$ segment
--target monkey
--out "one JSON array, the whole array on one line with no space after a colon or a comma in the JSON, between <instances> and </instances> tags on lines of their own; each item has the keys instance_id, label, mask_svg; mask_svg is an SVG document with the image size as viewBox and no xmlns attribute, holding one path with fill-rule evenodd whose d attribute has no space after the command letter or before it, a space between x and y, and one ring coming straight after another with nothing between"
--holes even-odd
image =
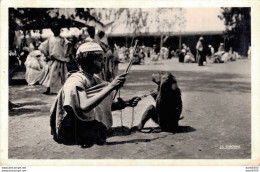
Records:
<instances>
[{"instance_id":1,"label":"monkey","mask_svg":"<svg viewBox=\"0 0 260 172\"><path fill-rule=\"evenodd\" d=\"M151 119L160 126L160 131L171 132L176 132L178 127L178 123L180 119L181 120L180 116L182 112L182 104L181 91L177 85L177 81L173 75L169 72L160 72L157 74L153 74L152 77L152 81L158 85L157 91L156 92L151 94L154 99L156 103L155 106L153 105L148 106L142 117L141 122L136 126L132 128L132 131L141 131L148 120Z\"/></svg>"}]
</instances>

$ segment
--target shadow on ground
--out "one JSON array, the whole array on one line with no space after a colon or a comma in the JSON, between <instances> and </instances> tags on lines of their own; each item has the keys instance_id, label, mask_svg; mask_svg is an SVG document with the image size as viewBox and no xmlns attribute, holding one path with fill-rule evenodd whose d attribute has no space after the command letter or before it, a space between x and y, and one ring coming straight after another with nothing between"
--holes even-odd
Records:
<instances>
[{"instance_id":1,"label":"shadow on ground","mask_svg":"<svg viewBox=\"0 0 260 172\"><path fill-rule=\"evenodd\" d=\"M165 138L169 135L164 135L164 136L152 138L153 139L135 139L123 141L108 142L104 143L107 145L116 145L130 143L136 143L145 142L149 142L160 139Z\"/></svg>"},{"instance_id":2,"label":"shadow on ground","mask_svg":"<svg viewBox=\"0 0 260 172\"><path fill-rule=\"evenodd\" d=\"M44 105L47 103L41 102L22 102L24 103L19 103L19 106L23 107L21 106L34 105Z\"/></svg>"},{"instance_id":3,"label":"shadow on ground","mask_svg":"<svg viewBox=\"0 0 260 172\"><path fill-rule=\"evenodd\" d=\"M125 136L133 134L133 133L137 131L132 131L127 127L123 126L119 126L117 127L112 127L112 130L108 133L108 137L121 136ZM178 126L178 128L176 132L173 133L186 133L196 131L196 129L192 127L188 126ZM161 131L160 127L145 127L147 128L143 128L141 133L148 133L146 134L153 133L158 133L163 132L165 131ZM171 133L170 131L169 133Z\"/></svg>"},{"instance_id":4,"label":"shadow on ground","mask_svg":"<svg viewBox=\"0 0 260 172\"><path fill-rule=\"evenodd\" d=\"M9 84L10 86L23 85L27 85L27 83L25 79L12 79Z\"/></svg>"},{"instance_id":5,"label":"shadow on ground","mask_svg":"<svg viewBox=\"0 0 260 172\"><path fill-rule=\"evenodd\" d=\"M131 133L129 127L123 126L119 126L117 127L112 127L110 131L108 133L108 137L120 136L124 136L131 135Z\"/></svg>"},{"instance_id":6,"label":"shadow on ground","mask_svg":"<svg viewBox=\"0 0 260 172\"><path fill-rule=\"evenodd\" d=\"M196 129L192 127L188 126L178 126L177 131L173 133L185 133L192 132L196 131ZM159 133L164 132L158 127L147 127L142 129L142 133L148 133L146 134L155 133Z\"/></svg>"},{"instance_id":7,"label":"shadow on ground","mask_svg":"<svg viewBox=\"0 0 260 172\"><path fill-rule=\"evenodd\" d=\"M26 115L41 111L41 109L29 108L16 108L18 109L13 109L10 111L9 112L9 116L15 116Z\"/></svg>"}]
</instances>

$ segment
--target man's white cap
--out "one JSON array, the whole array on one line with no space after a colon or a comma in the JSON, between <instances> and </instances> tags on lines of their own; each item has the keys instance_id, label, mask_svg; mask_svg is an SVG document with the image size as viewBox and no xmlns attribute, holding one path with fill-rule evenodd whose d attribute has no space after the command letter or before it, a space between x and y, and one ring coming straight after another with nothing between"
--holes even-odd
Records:
<instances>
[{"instance_id":1,"label":"man's white cap","mask_svg":"<svg viewBox=\"0 0 260 172\"><path fill-rule=\"evenodd\" d=\"M204 38L202 37L200 37L199 40L204 40Z\"/></svg>"},{"instance_id":2,"label":"man's white cap","mask_svg":"<svg viewBox=\"0 0 260 172\"><path fill-rule=\"evenodd\" d=\"M207 46L210 47L211 47L211 45Z\"/></svg>"},{"instance_id":3,"label":"man's white cap","mask_svg":"<svg viewBox=\"0 0 260 172\"><path fill-rule=\"evenodd\" d=\"M104 52L103 51L99 44L92 42L85 42L87 43L82 43L84 44L80 45L76 53L76 55L77 55L84 52L100 51Z\"/></svg>"}]
</instances>

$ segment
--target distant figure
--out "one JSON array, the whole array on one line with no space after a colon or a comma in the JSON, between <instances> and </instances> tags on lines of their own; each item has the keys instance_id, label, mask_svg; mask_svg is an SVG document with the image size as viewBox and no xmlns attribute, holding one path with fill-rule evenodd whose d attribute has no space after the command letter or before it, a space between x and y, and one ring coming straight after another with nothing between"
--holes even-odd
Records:
<instances>
[{"instance_id":1,"label":"distant figure","mask_svg":"<svg viewBox=\"0 0 260 172\"><path fill-rule=\"evenodd\" d=\"M220 45L218 49L218 52L222 52L225 51L224 46L223 42L222 44L221 42Z\"/></svg>"},{"instance_id":2,"label":"distant figure","mask_svg":"<svg viewBox=\"0 0 260 172\"><path fill-rule=\"evenodd\" d=\"M174 53L173 47L169 46L171 47L168 47L168 51L169 49L168 54L168 55L167 59L171 59L173 57Z\"/></svg>"},{"instance_id":3,"label":"distant figure","mask_svg":"<svg viewBox=\"0 0 260 172\"><path fill-rule=\"evenodd\" d=\"M145 53L145 46L142 46L140 49L139 53L138 53L141 60L141 62L143 62L144 64L145 56L146 56Z\"/></svg>"},{"instance_id":4,"label":"distant figure","mask_svg":"<svg viewBox=\"0 0 260 172\"><path fill-rule=\"evenodd\" d=\"M29 53L29 48L27 47L23 47L19 57L19 61L20 61L22 67L25 67L24 64L26 60L28 55L29 55L30 51Z\"/></svg>"},{"instance_id":5,"label":"distant figure","mask_svg":"<svg viewBox=\"0 0 260 172\"><path fill-rule=\"evenodd\" d=\"M184 61L185 56L187 51L187 46L184 44L182 44L182 48L178 55L179 55L179 62L183 63Z\"/></svg>"},{"instance_id":6,"label":"distant figure","mask_svg":"<svg viewBox=\"0 0 260 172\"><path fill-rule=\"evenodd\" d=\"M228 61L235 61L236 59L236 55L231 46L228 53Z\"/></svg>"},{"instance_id":7,"label":"distant figure","mask_svg":"<svg viewBox=\"0 0 260 172\"><path fill-rule=\"evenodd\" d=\"M96 42L97 44L97 40L95 38L95 27L89 26L87 29L87 31L89 35L89 37L88 37L83 41L86 42Z\"/></svg>"},{"instance_id":8,"label":"distant figure","mask_svg":"<svg viewBox=\"0 0 260 172\"><path fill-rule=\"evenodd\" d=\"M185 55L186 55L187 49L188 48L184 43L182 46L182 50L181 50L184 54Z\"/></svg>"},{"instance_id":9,"label":"distant figure","mask_svg":"<svg viewBox=\"0 0 260 172\"><path fill-rule=\"evenodd\" d=\"M34 50L36 51L32 51L28 56L25 62L26 70L25 78L29 86L30 85L34 85L40 82L42 78L44 73L43 68L45 64L44 59L44 55L38 50Z\"/></svg>"},{"instance_id":10,"label":"distant figure","mask_svg":"<svg viewBox=\"0 0 260 172\"><path fill-rule=\"evenodd\" d=\"M40 45L40 40L39 42L35 42L35 41L31 43L30 43L28 48L29 52L30 53L36 50L38 50L38 49Z\"/></svg>"},{"instance_id":11,"label":"distant figure","mask_svg":"<svg viewBox=\"0 0 260 172\"><path fill-rule=\"evenodd\" d=\"M174 58L176 56L176 52L172 49L169 54L170 56L170 58Z\"/></svg>"},{"instance_id":12,"label":"distant figure","mask_svg":"<svg viewBox=\"0 0 260 172\"><path fill-rule=\"evenodd\" d=\"M70 61L68 54L70 47L70 42L66 39L60 36L61 28L56 22L53 22L51 28L51 29L54 34L54 36L52 36L42 43L39 48L48 60L48 68L45 72L45 75L40 83L41 84L47 87L47 90L42 94L51 94L51 87L63 85L66 79L67 69L66 63Z\"/></svg>"},{"instance_id":13,"label":"distant figure","mask_svg":"<svg viewBox=\"0 0 260 172\"><path fill-rule=\"evenodd\" d=\"M218 49L218 50L219 51L214 54L217 55L221 56L225 53L224 44L222 43L220 43L220 45Z\"/></svg>"},{"instance_id":14,"label":"distant figure","mask_svg":"<svg viewBox=\"0 0 260 172\"><path fill-rule=\"evenodd\" d=\"M114 53L113 51L114 60L114 68L113 75L114 77L118 75L118 66L120 62L118 50L119 50L119 48L115 43L114 48Z\"/></svg>"},{"instance_id":15,"label":"distant figure","mask_svg":"<svg viewBox=\"0 0 260 172\"><path fill-rule=\"evenodd\" d=\"M210 56L213 56L215 52L214 47L211 46L213 45L209 45L210 52Z\"/></svg>"},{"instance_id":16,"label":"distant figure","mask_svg":"<svg viewBox=\"0 0 260 172\"><path fill-rule=\"evenodd\" d=\"M30 54L32 51L36 50L36 42L34 41L35 42L31 42L28 47L29 49Z\"/></svg>"},{"instance_id":17,"label":"distant figure","mask_svg":"<svg viewBox=\"0 0 260 172\"><path fill-rule=\"evenodd\" d=\"M71 43L71 47L69 53L68 51L70 60L67 64L67 66L68 72L76 70L78 70L78 66L75 61L76 51L77 51L78 39L75 36L71 37L70 36L69 40Z\"/></svg>"},{"instance_id":18,"label":"distant figure","mask_svg":"<svg viewBox=\"0 0 260 172\"><path fill-rule=\"evenodd\" d=\"M104 51L105 48L106 50L108 46L108 41L104 31L99 31L97 34L97 36L98 42L101 47Z\"/></svg>"},{"instance_id":19,"label":"distant figure","mask_svg":"<svg viewBox=\"0 0 260 172\"><path fill-rule=\"evenodd\" d=\"M194 55L192 54L189 47L187 47L187 51L185 56L184 59L184 63L194 63L195 61Z\"/></svg>"},{"instance_id":20,"label":"distant figure","mask_svg":"<svg viewBox=\"0 0 260 172\"><path fill-rule=\"evenodd\" d=\"M164 47L162 47L160 51L160 58L163 59L167 59L168 58L168 54L169 52L168 48Z\"/></svg>"},{"instance_id":21,"label":"distant figure","mask_svg":"<svg viewBox=\"0 0 260 172\"><path fill-rule=\"evenodd\" d=\"M225 53L224 44L222 43L220 43L220 45L218 49L218 53L217 51L214 55L214 62L217 63L224 63L224 61L222 57ZM225 60L226 56L226 54L224 58Z\"/></svg>"},{"instance_id":22,"label":"distant figure","mask_svg":"<svg viewBox=\"0 0 260 172\"><path fill-rule=\"evenodd\" d=\"M205 52L203 44L204 38L202 37L200 37L198 42L197 43L196 48L197 54L197 58L198 66L203 66L203 62L205 61Z\"/></svg>"},{"instance_id":23,"label":"distant figure","mask_svg":"<svg viewBox=\"0 0 260 172\"><path fill-rule=\"evenodd\" d=\"M251 59L251 46L249 46L248 51L248 59Z\"/></svg>"},{"instance_id":24,"label":"distant figure","mask_svg":"<svg viewBox=\"0 0 260 172\"><path fill-rule=\"evenodd\" d=\"M215 52L214 47L212 47L212 45L207 46L209 47L208 57L210 61L212 60Z\"/></svg>"},{"instance_id":25,"label":"distant figure","mask_svg":"<svg viewBox=\"0 0 260 172\"><path fill-rule=\"evenodd\" d=\"M155 45L154 43L153 48L150 55L151 55L151 61L158 61L159 57L158 53L159 52L157 47L156 49L156 43Z\"/></svg>"},{"instance_id":26,"label":"distant figure","mask_svg":"<svg viewBox=\"0 0 260 172\"><path fill-rule=\"evenodd\" d=\"M102 69L101 74L102 79L109 82L113 80L115 76L114 77L114 73L115 63L114 62L115 60L113 55L114 47L110 48L108 42L107 38L104 31L99 31L97 35L98 43L102 49L104 53L104 57Z\"/></svg>"},{"instance_id":27,"label":"distant figure","mask_svg":"<svg viewBox=\"0 0 260 172\"><path fill-rule=\"evenodd\" d=\"M95 27L89 26L87 30L90 37L90 38L94 39L95 37Z\"/></svg>"}]
</instances>

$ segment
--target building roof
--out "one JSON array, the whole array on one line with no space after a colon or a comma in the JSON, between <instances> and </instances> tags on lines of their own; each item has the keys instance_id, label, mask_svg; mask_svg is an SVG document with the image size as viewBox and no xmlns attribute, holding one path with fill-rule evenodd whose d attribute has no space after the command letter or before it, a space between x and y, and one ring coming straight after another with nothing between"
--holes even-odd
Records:
<instances>
[{"instance_id":1,"label":"building roof","mask_svg":"<svg viewBox=\"0 0 260 172\"><path fill-rule=\"evenodd\" d=\"M225 29L224 22L219 19L217 15L220 15L220 8L183 8L183 15L184 23L181 27L177 24L173 24L170 28L165 25L165 27L161 27L161 22L155 22L153 19L157 13L154 13L155 9L149 9L149 13L150 11L152 17L149 21L149 26L143 27L135 34L138 36L143 36L147 35L154 36L158 36L162 33L168 35L197 35L218 34L222 34ZM125 20L115 22L116 26L113 26L113 31L110 27L106 32L109 36L130 36L134 34L134 29L128 27ZM170 17L169 19L166 18L175 15L166 13L169 15L161 17L161 20L168 20L168 22L173 22Z\"/></svg>"}]
</instances>

